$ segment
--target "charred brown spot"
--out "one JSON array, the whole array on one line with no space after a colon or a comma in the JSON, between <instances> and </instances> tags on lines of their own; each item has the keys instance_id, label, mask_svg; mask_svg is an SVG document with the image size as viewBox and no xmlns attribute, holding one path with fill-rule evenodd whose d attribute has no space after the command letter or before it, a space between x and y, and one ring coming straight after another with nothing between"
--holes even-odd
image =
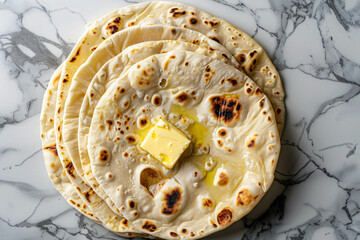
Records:
<instances>
[{"instance_id":1,"label":"charred brown spot","mask_svg":"<svg viewBox=\"0 0 360 240\"><path fill-rule=\"evenodd\" d=\"M254 147L255 145L255 139L251 139L247 144L247 147L250 148Z\"/></svg>"},{"instance_id":2,"label":"charred brown spot","mask_svg":"<svg viewBox=\"0 0 360 240\"><path fill-rule=\"evenodd\" d=\"M186 92L182 91L176 95L175 98L177 101L183 105L187 104L190 100L190 98L188 94Z\"/></svg>"},{"instance_id":3,"label":"charred brown spot","mask_svg":"<svg viewBox=\"0 0 360 240\"><path fill-rule=\"evenodd\" d=\"M262 99L259 104L260 107L262 108L264 105L265 99Z\"/></svg>"},{"instance_id":4,"label":"charred brown spot","mask_svg":"<svg viewBox=\"0 0 360 240\"><path fill-rule=\"evenodd\" d=\"M100 151L99 156L99 160L102 161L108 161L109 159L109 154L107 150L105 149L104 149Z\"/></svg>"},{"instance_id":5,"label":"charred brown spot","mask_svg":"<svg viewBox=\"0 0 360 240\"><path fill-rule=\"evenodd\" d=\"M225 80L230 83L232 86L236 86L237 84L237 80L236 79L228 78Z\"/></svg>"},{"instance_id":6,"label":"charred brown spot","mask_svg":"<svg viewBox=\"0 0 360 240\"><path fill-rule=\"evenodd\" d=\"M189 62L185 62L185 64L183 65L188 66L189 64Z\"/></svg>"},{"instance_id":7,"label":"charred brown spot","mask_svg":"<svg viewBox=\"0 0 360 240\"><path fill-rule=\"evenodd\" d=\"M71 199L69 200L71 204L72 203L74 206L76 204L75 201L74 201Z\"/></svg>"},{"instance_id":8,"label":"charred brown spot","mask_svg":"<svg viewBox=\"0 0 360 240\"><path fill-rule=\"evenodd\" d=\"M132 200L130 200L129 203L129 207L133 209L134 207L135 209L135 202Z\"/></svg>"},{"instance_id":9,"label":"charred brown spot","mask_svg":"<svg viewBox=\"0 0 360 240\"><path fill-rule=\"evenodd\" d=\"M175 188L165 195L164 201L166 202L166 206L162 209L162 213L166 215L170 215L175 213L178 211L178 207L182 198L182 192L180 188L176 187Z\"/></svg>"},{"instance_id":10,"label":"charred brown spot","mask_svg":"<svg viewBox=\"0 0 360 240\"><path fill-rule=\"evenodd\" d=\"M87 201L91 203L90 197L91 195L90 191L93 191L91 190L87 191L84 195Z\"/></svg>"},{"instance_id":11,"label":"charred brown spot","mask_svg":"<svg viewBox=\"0 0 360 240\"><path fill-rule=\"evenodd\" d=\"M194 237L195 235L192 231L190 234L191 237Z\"/></svg>"},{"instance_id":12,"label":"charred brown spot","mask_svg":"<svg viewBox=\"0 0 360 240\"><path fill-rule=\"evenodd\" d=\"M175 29L172 29L171 32L174 36L176 33L177 33Z\"/></svg>"},{"instance_id":13,"label":"charred brown spot","mask_svg":"<svg viewBox=\"0 0 360 240\"><path fill-rule=\"evenodd\" d=\"M229 180L229 179L228 175L224 172L221 172L219 175L219 179L218 183L220 186L224 186L228 184Z\"/></svg>"},{"instance_id":14,"label":"charred brown spot","mask_svg":"<svg viewBox=\"0 0 360 240\"><path fill-rule=\"evenodd\" d=\"M69 82L68 81L65 77L63 80L63 83Z\"/></svg>"},{"instance_id":15,"label":"charred brown spot","mask_svg":"<svg viewBox=\"0 0 360 240\"><path fill-rule=\"evenodd\" d=\"M148 122L148 120L146 119L141 119L140 122L141 127L142 126L146 126Z\"/></svg>"},{"instance_id":16,"label":"charred brown spot","mask_svg":"<svg viewBox=\"0 0 360 240\"><path fill-rule=\"evenodd\" d=\"M246 56L244 54L240 54L235 56L236 60L240 63L244 63L246 60Z\"/></svg>"},{"instance_id":17,"label":"charred brown spot","mask_svg":"<svg viewBox=\"0 0 360 240\"><path fill-rule=\"evenodd\" d=\"M161 105L161 101L162 103L161 98L161 97L157 95L153 96L152 100L152 104L155 106L157 106Z\"/></svg>"},{"instance_id":18,"label":"charred brown spot","mask_svg":"<svg viewBox=\"0 0 360 240\"><path fill-rule=\"evenodd\" d=\"M258 87L255 91L255 95L258 95L263 93L261 89L259 88Z\"/></svg>"},{"instance_id":19,"label":"charred brown spot","mask_svg":"<svg viewBox=\"0 0 360 240\"><path fill-rule=\"evenodd\" d=\"M81 48L80 46L79 48L75 54L74 58L73 56L72 59L71 58L70 62L74 62L75 61L77 56L79 55Z\"/></svg>"},{"instance_id":20,"label":"charred brown spot","mask_svg":"<svg viewBox=\"0 0 360 240\"><path fill-rule=\"evenodd\" d=\"M277 108L276 113L279 114L281 113L281 109L279 108Z\"/></svg>"},{"instance_id":21,"label":"charred brown spot","mask_svg":"<svg viewBox=\"0 0 360 240\"><path fill-rule=\"evenodd\" d=\"M215 96L210 98L211 107L211 111L215 117L219 120L221 120L226 124L230 124L234 122L235 120L239 120L240 116L241 109L241 105L237 99L233 97L227 96Z\"/></svg>"},{"instance_id":22,"label":"charred brown spot","mask_svg":"<svg viewBox=\"0 0 360 240\"><path fill-rule=\"evenodd\" d=\"M127 142L127 143L132 144L133 144L137 141L136 140L135 136L131 135L126 136L125 138Z\"/></svg>"},{"instance_id":23,"label":"charred brown spot","mask_svg":"<svg viewBox=\"0 0 360 240\"><path fill-rule=\"evenodd\" d=\"M186 14L186 11L182 10L184 11L182 11L177 8L172 8L170 11L170 12L173 18L174 16L175 18Z\"/></svg>"},{"instance_id":24,"label":"charred brown spot","mask_svg":"<svg viewBox=\"0 0 360 240\"><path fill-rule=\"evenodd\" d=\"M214 203L211 199L207 198L205 199L203 199L202 204L202 206L208 208L212 208L214 205Z\"/></svg>"},{"instance_id":25,"label":"charred brown spot","mask_svg":"<svg viewBox=\"0 0 360 240\"><path fill-rule=\"evenodd\" d=\"M268 121L271 121L271 117L269 115L268 117Z\"/></svg>"},{"instance_id":26,"label":"charred brown spot","mask_svg":"<svg viewBox=\"0 0 360 240\"><path fill-rule=\"evenodd\" d=\"M229 59L229 58L225 53L221 53L223 54L221 55L227 59Z\"/></svg>"},{"instance_id":27,"label":"charred brown spot","mask_svg":"<svg viewBox=\"0 0 360 240\"><path fill-rule=\"evenodd\" d=\"M72 163L73 162L69 162L65 167L65 168L67 172L71 177L75 178L74 171L74 167Z\"/></svg>"},{"instance_id":28,"label":"charred brown spot","mask_svg":"<svg viewBox=\"0 0 360 240\"><path fill-rule=\"evenodd\" d=\"M219 43L220 43L220 41L217 37L213 36L210 36L209 38Z\"/></svg>"},{"instance_id":29,"label":"charred brown spot","mask_svg":"<svg viewBox=\"0 0 360 240\"><path fill-rule=\"evenodd\" d=\"M189 20L190 24L196 25L194 24L197 24L198 20L195 18L190 18L190 22Z\"/></svg>"},{"instance_id":30,"label":"charred brown spot","mask_svg":"<svg viewBox=\"0 0 360 240\"><path fill-rule=\"evenodd\" d=\"M178 234L174 232L170 232L170 235L173 237L178 237Z\"/></svg>"},{"instance_id":31,"label":"charred brown spot","mask_svg":"<svg viewBox=\"0 0 360 240\"><path fill-rule=\"evenodd\" d=\"M247 88L246 91L246 92L250 94L252 92L251 88Z\"/></svg>"},{"instance_id":32,"label":"charred brown spot","mask_svg":"<svg viewBox=\"0 0 360 240\"><path fill-rule=\"evenodd\" d=\"M229 208L224 208L217 216L217 221L220 226L224 226L228 224L230 222L231 222L233 215L233 211Z\"/></svg>"},{"instance_id":33,"label":"charred brown spot","mask_svg":"<svg viewBox=\"0 0 360 240\"><path fill-rule=\"evenodd\" d=\"M221 140L217 140L218 146L221 147L223 146L223 141Z\"/></svg>"},{"instance_id":34,"label":"charred brown spot","mask_svg":"<svg viewBox=\"0 0 360 240\"><path fill-rule=\"evenodd\" d=\"M255 69L255 65L257 61L255 58L250 65L249 67L249 71L251 72Z\"/></svg>"},{"instance_id":35,"label":"charred brown spot","mask_svg":"<svg viewBox=\"0 0 360 240\"><path fill-rule=\"evenodd\" d=\"M209 26L214 27L218 25L219 23L220 22L209 21L205 21L203 22L207 25L211 25Z\"/></svg>"},{"instance_id":36,"label":"charred brown spot","mask_svg":"<svg viewBox=\"0 0 360 240\"><path fill-rule=\"evenodd\" d=\"M94 97L94 93L91 92L90 95L90 97Z\"/></svg>"},{"instance_id":37,"label":"charred brown spot","mask_svg":"<svg viewBox=\"0 0 360 240\"><path fill-rule=\"evenodd\" d=\"M254 55L258 52L255 50L251 52L250 52L249 56L250 54L250 57L254 57Z\"/></svg>"},{"instance_id":38,"label":"charred brown spot","mask_svg":"<svg viewBox=\"0 0 360 240\"><path fill-rule=\"evenodd\" d=\"M182 229L181 231L182 233L186 233L187 231L187 229Z\"/></svg>"},{"instance_id":39,"label":"charred brown spot","mask_svg":"<svg viewBox=\"0 0 360 240\"><path fill-rule=\"evenodd\" d=\"M120 17L116 17L113 21L115 23L120 23L121 18Z\"/></svg>"},{"instance_id":40,"label":"charred brown spot","mask_svg":"<svg viewBox=\"0 0 360 240\"><path fill-rule=\"evenodd\" d=\"M54 155L58 156L57 147L56 149L56 144L52 144L54 145L50 145L46 147L44 147L44 149L49 151L53 153Z\"/></svg>"},{"instance_id":41,"label":"charred brown spot","mask_svg":"<svg viewBox=\"0 0 360 240\"><path fill-rule=\"evenodd\" d=\"M109 32L111 35L119 31L119 27L121 19L120 17L116 17L111 23L110 21L106 27L107 30L109 30Z\"/></svg>"},{"instance_id":42,"label":"charred brown spot","mask_svg":"<svg viewBox=\"0 0 360 240\"><path fill-rule=\"evenodd\" d=\"M111 120L106 120L106 122L109 126L109 131L110 129L110 128L113 124L113 121Z\"/></svg>"},{"instance_id":43,"label":"charred brown spot","mask_svg":"<svg viewBox=\"0 0 360 240\"><path fill-rule=\"evenodd\" d=\"M128 220L124 218L121 222L121 224L125 226L125 227L129 227L128 224Z\"/></svg>"},{"instance_id":44,"label":"charred brown spot","mask_svg":"<svg viewBox=\"0 0 360 240\"><path fill-rule=\"evenodd\" d=\"M252 195L251 191L249 189L245 188L240 191L239 192L237 196L236 203L239 206L247 206L249 205L258 198L258 195ZM261 183L260 184L261 186Z\"/></svg>"},{"instance_id":45,"label":"charred brown spot","mask_svg":"<svg viewBox=\"0 0 360 240\"><path fill-rule=\"evenodd\" d=\"M149 221L145 221L145 222L142 226L142 228L150 232L152 232L156 231L157 228L155 224Z\"/></svg>"}]
</instances>

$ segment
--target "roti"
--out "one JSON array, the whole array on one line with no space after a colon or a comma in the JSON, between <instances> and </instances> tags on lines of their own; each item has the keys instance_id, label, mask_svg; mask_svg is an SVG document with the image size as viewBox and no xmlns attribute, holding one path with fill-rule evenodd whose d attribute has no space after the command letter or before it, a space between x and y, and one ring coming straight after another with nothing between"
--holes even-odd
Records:
<instances>
[{"instance_id":1,"label":"roti","mask_svg":"<svg viewBox=\"0 0 360 240\"><path fill-rule=\"evenodd\" d=\"M135 64L122 76L113 83L101 98L95 109L90 128L88 147L92 170L95 178L123 215L128 219L141 231L161 238L170 239L182 237L189 239L202 237L225 228L245 215L258 203L273 181L275 169L280 150L280 139L274 112L269 99L257 85L247 75L231 66L206 56L186 51L178 50L166 53L153 55ZM166 121L175 128L191 140L190 145L172 169L167 168L148 151L142 147L147 135L160 121ZM159 138L153 135L148 138ZM157 144L157 148L164 147ZM109 72L108 77L113 78Z\"/></svg>"},{"instance_id":2,"label":"roti","mask_svg":"<svg viewBox=\"0 0 360 240\"><path fill-rule=\"evenodd\" d=\"M79 150L81 163L86 179L90 185L103 199L108 198L106 194L102 190L93 175L87 149L87 142L90 125L94 110L101 96L114 81L122 75L128 68L149 56L156 54L165 52L176 49L181 50L192 51L200 54L205 55L226 63L231 64L230 60L226 57L224 57L223 52L220 51L210 50L211 47L201 46L185 42L164 40L165 41L153 41L141 43L131 46L126 49L117 56L108 61L97 73L89 85L80 110L79 117L78 139L79 143ZM88 67L92 66L91 62L96 60L91 57L82 67L79 72ZM109 78L109 74L114 77Z\"/></svg>"}]
</instances>

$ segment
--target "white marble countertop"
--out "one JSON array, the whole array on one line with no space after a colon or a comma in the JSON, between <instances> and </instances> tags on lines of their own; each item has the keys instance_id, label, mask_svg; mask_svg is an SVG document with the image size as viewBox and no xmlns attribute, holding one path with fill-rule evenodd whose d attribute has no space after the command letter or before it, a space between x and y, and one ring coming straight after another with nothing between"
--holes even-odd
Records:
<instances>
[{"instance_id":1,"label":"white marble countertop","mask_svg":"<svg viewBox=\"0 0 360 240\"><path fill-rule=\"evenodd\" d=\"M248 33L264 47L280 72L286 92L287 119L282 139L282 150L276 173L276 179L270 191L253 212L241 221L234 224L228 229L209 238L214 239L360 239L360 123L360 1L324 0L278 0L226 0L198 1L184 0L183 2L205 10L226 20ZM120 239L70 207L53 186L47 175L43 161L39 130L39 116L43 94L53 71L64 59L82 33L86 24L115 9L138 1L105 0L101 2L97 0L62 1L28 0L0 0L0 239Z\"/></svg>"}]
</instances>

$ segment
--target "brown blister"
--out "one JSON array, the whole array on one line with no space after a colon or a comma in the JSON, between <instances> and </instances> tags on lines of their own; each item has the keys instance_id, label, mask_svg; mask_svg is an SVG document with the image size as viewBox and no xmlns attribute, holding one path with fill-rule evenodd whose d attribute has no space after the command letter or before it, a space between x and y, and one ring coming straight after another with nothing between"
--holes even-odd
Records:
<instances>
[{"instance_id":1,"label":"brown blister","mask_svg":"<svg viewBox=\"0 0 360 240\"><path fill-rule=\"evenodd\" d=\"M115 18L107 24L106 28L107 32L108 35L112 35L117 32L119 31L119 25L120 27L121 18L119 17L117 17Z\"/></svg>"},{"instance_id":2,"label":"brown blister","mask_svg":"<svg viewBox=\"0 0 360 240\"><path fill-rule=\"evenodd\" d=\"M130 134L126 136L125 139L127 143L127 144L131 145L136 144L137 140L135 135Z\"/></svg>"},{"instance_id":3,"label":"brown blister","mask_svg":"<svg viewBox=\"0 0 360 240\"><path fill-rule=\"evenodd\" d=\"M162 214L167 215L172 215L176 213L179 209L179 206L181 202L183 193L181 189L179 187L175 187L175 188L169 190L168 192L164 192L164 196L165 195L163 200L164 202L164 206L162 210L161 209Z\"/></svg>"},{"instance_id":4,"label":"brown blister","mask_svg":"<svg viewBox=\"0 0 360 240\"><path fill-rule=\"evenodd\" d=\"M249 139L246 143L246 145L248 148L252 148L256 146L256 142L255 138L253 138Z\"/></svg>"},{"instance_id":5,"label":"brown blister","mask_svg":"<svg viewBox=\"0 0 360 240\"><path fill-rule=\"evenodd\" d=\"M158 226L154 225L156 224L150 221L145 221L143 225L142 224L142 229L146 230L150 232L152 232L156 231L157 227Z\"/></svg>"},{"instance_id":6,"label":"brown blister","mask_svg":"<svg viewBox=\"0 0 360 240\"><path fill-rule=\"evenodd\" d=\"M184 10L179 10L179 8L175 8L177 7L170 9L170 10L169 12L172 17L176 18L178 17L186 14L186 11Z\"/></svg>"},{"instance_id":7,"label":"brown blister","mask_svg":"<svg viewBox=\"0 0 360 240\"><path fill-rule=\"evenodd\" d=\"M241 108L241 104L239 102L237 98L230 96L224 96L218 95L210 98L211 110L211 112L213 115L217 120L221 120L224 124L229 125L236 121L240 119Z\"/></svg>"},{"instance_id":8,"label":"brown blister","mask_svg":"<svg viewBox=\"0 0 360 240\"><path fill-rule=\"evenodd\" d=\"M196 25L198 22L197 18L193 17L189 19L189 23L193 25Z\"/></svg>"},{"instance_id":9,"label":"brown blister","mask_svg":"<svg viewBox=\"0 0 360 240\"><path fill-rule=\"evenodd\" d=\"M235 55L235 59L241 64L243 64L246 60L246 56L243 54L237 54L239 55Z\"/></svg>"},{"instance_id":10,"label":"brown blister","mask_svg":"<svg viewBox=\"0 0 360 240\"><path fill-rule=\"evenodd\" d=\"M224 137L228 134L227 133L226 129L221 128L221 129L218 130L218 134L220 137Z\"/></svg>"},{"instance_id":11,"label":"brown blister","mask_svg":"<svg viewBox=\"0 0 360 240\"><path fill-rule=\"evenodd\" d=\"M100 149L99 156L99 161L105 162L109 160L109 153L106 149L102 149L101 151Z\"/></svg>"},{"instance_id":12,"label":"brown blister","mask_svg":"<svg viewBox=\"0 0 360 240\"><path fill-rule=\"evenodd\" d=\"M80 54L81 46L80 46L75 54L70 61L71 62L75 62L77 58L78 55ZM67 79L63 79L63 81L64 83L68 81Z\"/></svg>"},{"instance_id":13,"label":"brown blister","mask_svg":"<svg viewBox=\"0 0 360 240\"><path fill-rule=\"evenodd\" d=\"M217 221L220 226L224 226L231 222L231 221L233 217L233 210L229 208L224 208L217 216Z\"/></svg>"},{"instance_id":14,"label":"brown blister","mask_svg":"<svg viewBox=\"0 0 360 240\"><path fill-rule=\"evenodd\" d=\"M209 65L207 66L206 66L205 70L204 79L204 83L207 84L211 81L212 77L215 75L215 71L213 71Z\"/></svg>"},{"instance_id":15,"label":"brown blister","mask_svg":"<svg viewBox=\"0 0 360 240\"><path fill-rule=\"evenodd\" d=\"M58 156L57 148L56 147L56 143L45 147L44 146L44 150L47 150L51 152L56 156Z\"/></svg>"},{"instance_id":16,"label":"brown blister","mask_svg":"<svg viewBox=\"0 0 360 240\"><path fill-rule=\"evenodd\" d=\"M72 162L70 162L66 164L65 168L69 175L73 178L75 178L74 172L75 170L73 165Z\"/></svg>"},{"instance_id":17,"label":"brown blister","mask_svg":"<svg viewBox=\"0 0 360 240\"><path fill-rule=\"evenodd\" d=\"M170 234L169 232L170 236L176 238L174 237L178 237L178 234L174 232L170 232Z\"/></svg>"},{"instance_id":18,"label":"brown blister","mask_svg":"<svg viewBox=\"0 0 360 240\"><path fill-rule=\"evenodd\" d=\"M240 191L239 192L236 199L236 205L239 206L248 206L257 199L259 195L252 195L251 191L249 189L245 188Z\"/></svg>"},{"instance_id":19,"label":"brown blister","mask_svg":"<svg viewBox=\"0 0 360 240\"><path fill-rule=\"evenodd\" d=\"M160 95L154 95L151 100L151 103L155 106L160 106L162 102L162 99Z\"/></svg>"},{"instance_id":20,"label":"brown blister","mask_svg":"<svg viewBox=\"0 0 360 240\"><path fill-rule=\"evenodd\" d=\"M124 218L121 222L121 223L125 228L129 228L128 221L128 220Z\"/></svg>"},{"instance_id":21,"label":"brown blister","mask_svg":"<svg viewBox=\"0 0 360 240\"><path fill-rule=\"evenodd\" d=\"M209 38L219 43L220 43L220 41L217 37L213 36L209 36Z\"/></svg>"},{"instance_id":22,"label":"brown blister","mask_svg":"<svg viewBox=\"0 0 360 240\"><path fill-rule=\"evenodd\" d=\"M186 105L190 100L190 96L185 92L183 91L181 91L175 95L174 98L176 100L182 105Z\"/></svg>"},{"instance_id":23,"label":"brown blister","mask_svg":"<svg viewBox=\"0 0 360 240\"><path fill-rule=\"evenodd\" d=\"M237 84L238 83L236 79L228 78L227 77L226 81L231 84L231 85L235 87Z\"/></svg>"},{"instance_id":24,"label":"brown blister","mask_svg":"<svg viewBox=\"0 0 360 240\"><path fill-rule=\"evenodd\" d=\"M229 182L229 178L226 172L222 172L219 174L218 185L221 186L226 186Z\"/></svg>"},{"instance_id":25,"label":"brown blister","mask_svg":"<svg viewBox=\"0 0 360 240\"><path fill-rule=\"evenodd\" d=\"M255 93L255 95L259 95L263 93L261 89L260 88L256 88Z\"/></svg>"},{"instance_id":26,"label":"brown blister","mask_svg":"<svg viewBox=\"0 0 360 240\"><path fill-rule=\"evenodd\" d=\"M204 208L208 208L212 209L214 207L214 203L213 200L212 200L209 198L203 198L202 201L202 205Z\"/></svg>"}]
</instances>

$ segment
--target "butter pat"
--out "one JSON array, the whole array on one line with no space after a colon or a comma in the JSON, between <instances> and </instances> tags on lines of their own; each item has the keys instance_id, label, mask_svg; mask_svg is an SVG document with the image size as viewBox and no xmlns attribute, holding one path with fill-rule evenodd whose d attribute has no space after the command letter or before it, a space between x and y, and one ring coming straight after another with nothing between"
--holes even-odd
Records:
<instances>
[{"instance_id":1,"label":"butter pat","mask_svg":"<svg viewBox=\"0 0 360 240\"><path fill-rule=\"evenodd\" d=\"M175 127L170 123L165 120L160 118L156 125L148 132L144 140L141 144L140 147L149 153L163 164L167 168L172 169L175 164L184 151L187 149L191 141L187 137L187 136Z\"/></svg>"}]
</instances>

